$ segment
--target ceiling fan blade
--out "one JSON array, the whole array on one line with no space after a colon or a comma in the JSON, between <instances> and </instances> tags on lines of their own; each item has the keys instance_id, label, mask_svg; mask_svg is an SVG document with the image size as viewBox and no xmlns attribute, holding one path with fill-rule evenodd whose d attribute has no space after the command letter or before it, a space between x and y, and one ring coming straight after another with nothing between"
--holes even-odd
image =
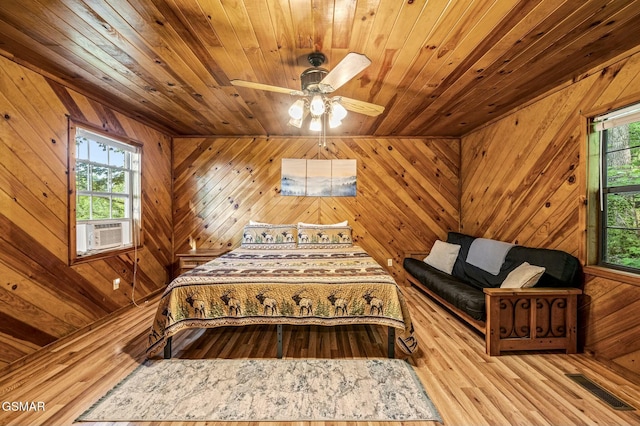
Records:
<instances>
[{"instance_id":1,"label":"ceiling fan blade","mask_svg":"<svg viewBox=\"0 0 640 426\"><path fill-rule=\"evenodd\" d=\"M336 97L343 106L347 110L366 115L371 116L378 116L386 109L382 106L375 104L344 97Z\"/></svg>"},{"instance_id":2,"label":"ceiling fan blade","mask_svg":"<svg viewBox=\"0 0 640 426\"><path fill-rule=\"evenodd\" d=\"M302 91L286 88L258 83L248 81L240 80L231 80L230 83L236 86L268 91L286 94L301 96L305 94Z\"/></svg>"},{"instance_id":3,"label":"ceiling fan blade","mask_svg":"<svg viewBox=\"0 0 640 426\"><path fill-rule=\"evenodd\" d=\"M319 86L324 93L330 93L336 90L357 75L371 64L371 60L362 54L351 52L346 55L344 59L339 62L322 80L319 84Z\"/></svg>"}]
</instances>

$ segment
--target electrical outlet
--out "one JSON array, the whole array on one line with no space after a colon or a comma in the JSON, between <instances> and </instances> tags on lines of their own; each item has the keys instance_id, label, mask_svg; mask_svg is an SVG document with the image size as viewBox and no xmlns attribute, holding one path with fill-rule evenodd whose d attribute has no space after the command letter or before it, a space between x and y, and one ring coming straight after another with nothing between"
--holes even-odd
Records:
<instances>
[{"instance_id":1,"label":"electrical outlet","mask_svg":"<svg viewBox=\"0 0 640 426\"><path fill-rule=\"evenodd\" d=\"M120 278L117 278L113 280L113 290L115 290L119 289L120 282Z\"/></svg>"},{"instance_id":2,"label":"electrical outlet","mask_svg":"<svg viewBox=\"0 0 640 426\"><path fill-rule=\"evenodd\" d=\"M387 265L389 266L393 266L393 261L390 257L388 260L387 258Z\"/></svg>"}]
</instances>

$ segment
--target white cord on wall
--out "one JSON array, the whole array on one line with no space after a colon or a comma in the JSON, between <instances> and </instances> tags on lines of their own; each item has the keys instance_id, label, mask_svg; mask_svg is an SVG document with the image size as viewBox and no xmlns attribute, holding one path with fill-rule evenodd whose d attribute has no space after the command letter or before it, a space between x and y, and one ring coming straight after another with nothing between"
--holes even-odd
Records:
<instances>
[{"instance_id":1,"label":"white cord on wall","mask_svg":"<svg viewBox=\"0 0 640 426\"><path fill-rule=\"evenodd\" d=\"M134 256L133 277L132 288L131 299L133 303L136 307L140 307L135 300L135 290L137 271L138 260L137 253L138 252L139 230L136 224L136 219L134 219L134 231L133 235L134 249Z\"/></svg>"}]
</instances>

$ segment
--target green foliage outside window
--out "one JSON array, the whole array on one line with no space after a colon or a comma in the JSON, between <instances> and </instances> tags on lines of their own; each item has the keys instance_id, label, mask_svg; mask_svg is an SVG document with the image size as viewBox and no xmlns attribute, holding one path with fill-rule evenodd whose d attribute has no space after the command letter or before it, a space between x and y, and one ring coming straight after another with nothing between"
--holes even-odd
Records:
<instances>
[{"instance_id":1,"label":"green foliage outside window","mask_svg":"<svg viewBox=\"0 0 640 426\"><path fill-rule=\"evenodd\" d=\"M602 259L606 263L640 270L640 122L635 122L630 124L613 128L606 130L605 173L604 203L606 215L603 219L603 225L605 238Z\"/></svg>"},{"instance_id":2,"label":"green foliage outside window","mask_svg":"<svg viewBox=\"0 0 640 426\"><path fill-rule=\"evenodd\" d=\"M131 154L115 147L88 139L79 135L76 139L76 220L114 219L127 218L130 216L127 207L130 193L129 184L131 177L130 163L131 159Z\"/></svg>"}]
</instances>

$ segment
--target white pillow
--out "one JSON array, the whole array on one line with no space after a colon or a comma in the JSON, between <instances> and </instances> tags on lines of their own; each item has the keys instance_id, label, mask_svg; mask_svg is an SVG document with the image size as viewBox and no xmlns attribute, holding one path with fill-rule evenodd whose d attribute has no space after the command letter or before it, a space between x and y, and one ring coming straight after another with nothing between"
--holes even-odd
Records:
<instances>
[{"instance_id":1,"label":"white pillow","mask_svg":"<svg viewBox=\"0 0 640 426\"><path fill-rule=\"evenodd\" d=\"M298 222L298 226L301 227L341 227L348 226L348 220L345 220L345 221L333 224L329 224L325 225L321 224L316 224L308 223Z\"/></svg>"},{"instance_id":2,"label":"white pillow","mask_svg":"<svg viewBox=\"0 0 640 426\"><path fill-rule=\"evenodd\" d=\"M259 222L251 220L249 221L249 225L254 226L265 226L272 225L269 223Z\"/></svg>"},{"instance_id":3,"label":"white pillow","mask_svg":"<svg viewBox=\"0 0 640 426\"><path fill-rule=\"evenodd\" d=\"M424 260L424 262L437 269L448 274L451 274L461 246L441 241L442 240L436 240L428 256Z\"/></svg>"},{"instance_id":4,"label":"white pillow","mask_svg":"<svg viewBox=\"0 0 640 426\"><path fill-rule=\"evenodd\" d=\"M534 286L539 280L545 271L544 267L529 264L528 262L524 262L516 268L510 272L500 287L503 288L529 288Z\"/></svg>"}]
</instances>

